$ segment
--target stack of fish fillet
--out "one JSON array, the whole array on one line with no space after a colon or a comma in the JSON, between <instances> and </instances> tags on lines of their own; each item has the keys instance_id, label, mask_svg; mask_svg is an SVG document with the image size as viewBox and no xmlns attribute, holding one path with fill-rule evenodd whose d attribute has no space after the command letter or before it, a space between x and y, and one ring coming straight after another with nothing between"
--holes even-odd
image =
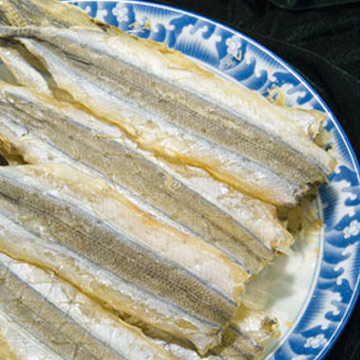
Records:
<instances>
[{"instance_id":1,"label":"stack of fish fillet","mask_svg":"<svg viewBox=\"0 0 360 360\"><path fill-rule=\"evenodd\" d=\"M334 160L316 141L322 130L323 114L275 105L260 95L214 75L165 45L139 39L90 18L78 8L52 0L2 0L0 4L0 58L2 62L0 89L0 152L10 165L0 167L0 359L191 359L255 359L261 356L265 340L277 332L276 319L243 307L242 298L246 284L279 254L288 252L293 239L277 216L278 209L292 209L314 194L334 168Z\"/></svg>"}]
</instances>

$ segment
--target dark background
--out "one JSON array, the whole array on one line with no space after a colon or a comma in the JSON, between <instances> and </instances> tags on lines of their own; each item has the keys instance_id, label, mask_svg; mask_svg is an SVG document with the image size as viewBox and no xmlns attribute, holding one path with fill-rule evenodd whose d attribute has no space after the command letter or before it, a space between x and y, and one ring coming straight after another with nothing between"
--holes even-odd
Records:
<instances>
[{"instance_id":1,"label":"dark background","mask_svg":"<svg viewBox=\"0 0 360 360\"><path fill-rule=\"evenodd\" d=\"M327 103L344 128L359 158L360 150L360 0L177 0L152 0L155 2L170 5L195 12L230 26L253 38L274 52L290 64L307 79ZM347 326L337 342L326 358L328 360L360 360L360 305L358 304Z\"/></svg>"}]
</instances>

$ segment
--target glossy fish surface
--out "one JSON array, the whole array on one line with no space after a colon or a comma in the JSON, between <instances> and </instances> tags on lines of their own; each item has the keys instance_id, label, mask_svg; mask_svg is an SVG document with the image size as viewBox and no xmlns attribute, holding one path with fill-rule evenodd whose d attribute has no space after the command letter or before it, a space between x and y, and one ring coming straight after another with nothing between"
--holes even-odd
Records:
<instances>
[{"instance_id":1,"label":"glossy fish surface","mask_svg":"<svg viewBox=\"0 0 360 360\"><path fill-rule=\"evenodd\" d=\"M122 31L114 27L91 18L82 10L69 4L65 4L55 0L3 0L0 5L0 19L3 25L22 26L53 26L57 27L84 26L100 29L109 33L121 36L125 36ZM278 114L281 113L281 122L285 124L288 122L295 123L297 131L301 131L310 138L314 138L322 130L321 127L325 119L324 114L318 111L311 111L287 107L281 96L276 102L275 113L273 117L269 114L272 123ZM172 50L172 54L176 54L172 59L177 61L173 69L192 68L195 65L180 53ZM226 94L226 96L221 96L215 99L231 107L234 106L241 111L242 104L235 96L231 97ZM166 52L163 44L158 44L151 41L144 42L165 53ZM205 96L213 96L213 87L210 93L207 87L195 90L201 90ZM245 89L241 89L239 94L248 95L252 94ZM212 80L210 74L204 74L208 77ZM145 40L139 39L140 43ZM288 131L287 136L292 134ZM189 87L193 86L190 82Z\"/></svg>"},{"instance_id":2,"label":"glossy fish surface","mask_svg":"<svg viewBox=\"0 0 360 360\"><path fill-rule=\"evenodd\" d=\"M3 25L19 26L37 26L35 25L47 26L52 25L58 27L68 27L74 25L91 26L95 26L96 21L92 19L84 12L79 9L79 8L69 4L64 4L59 1L39 0L3 0L0 4L0 19Z\"/></svg>"},{"instance_id":3,"label":"glossy fish surface","mask_svg":"<svg viewBox=\"0 0 360 360\"><path fill-rule=\"evenodd\" d=\"M168 78L161 77L158 69L160 63L168 70L169 66L169 59L159 51L151 51L142 43L128 36L123 38L106 34L99 30L82 29L28 28L17 29L9 28L1 28L0 36L20 39L32 53L40 59L51 74L59 87L72 94L75 100L81 103L103 119L116 125L143 149L148 150L170 162L190 165L202 168L219 180L256 197L277 205L295 205L310 189L312 185L320 184L333 169L333 159L303 134L299 134L299 139L291 145L254 121L245 120L250 116L238 116L228 109L209 102L191 91L178 82L172 70L164 71ZM148 55L149 63L144 71L145 64L140 63L143 56L129 59L126 54L133 54L138 43L145 48L143 53ZM89 54L95 51L99 54L93 60Z\"/></svg>"},{"instance_id":4,"label":"glossy fish surface","mask_svg":"<svg viewBox=\"0 0 360 360\"><path fill-rule=\"evenodd\" d=\"M16 48L12 46L0 46L0 59L7 67L19 85L28 86L31 88L36 88L38 92L46 95L51 96L51 92L46 81L43 77L34 67L30 65L26 58L24 58L21 52L20 47Z\"/></svg>"},{"instance_id":5,"label":"glossy fish surface","mask_svg":"<svg viewBox=\"0 0 360 360\"><path fill-rule=\"evenodd\" d=\"M77 282L77 286L83 286L83 279L76 277L78 262L85 261L90 276L97 279L85 291L100 296L95 288L105 287L112 278L113 285L102 301L116 302L119 310L141 319L153 325L190 340L203 352L220 341L220 334L227 326L236 312L247 277L247 273L234 265L229 259L214 247L199 239L190 236L160 222L138 209L101 178L97 179L68 166L58 165L10 167L0 169L1 194L0 207L5 217L22 227L21 238L30 248L31 254L35 252L36 260L16 242L3 239L2 250L13 251L24 260L51 267L56 272L64 272L64 263L73 263L62 276ZM39 242L60 254L48 257L22 233L26 230L36 236Z\"/></svg>"},{"instance_id":6,"label":"glossy fish surface","mask_svg":"<svg viewBox=\"0 0 360 360\"><path fill-rule=\"evenodd\" d=\"M68 283L62 280L54 274L36 266L26 263L17 261L0 253L1 291L14 293L14 300L8 304L0 306L0 312L6 319L0 329L0 337L3 343L3 353L7 355L6 359L14 359L27 360L30 355L35 357L44 352L48 358L53 358L55 353L62 359L69 359L69 349L77 349L80 345L82 349L74 351L74 359L81 358L85 354L90 359L96 359L106 354L111 359L117 356L121 359L192 360L207 359L205 360L253 359L262 353L262 344L250 339L244 332L236 333L235 328L229 328L224 334L221 348L210 352L204 357L200 357L195 350L172 341L167 341L145 336L136 328L124 322L112 313ZM50 330L48 334L38 332L41 327L51 329L55 327L60 333L56 340ZM86 334L80 344L76 338L82 331ZM22 306L26 306L28 314L25 314L18 309ZM64 342L59 341L65 333L68 341ZM19 347L18 338L23 338L24 342ZM19 324L11 329L10 322ZM4 315L7 306L12 309ZM258 328L258 337L264 331Z\"/></svg>"},{"instance_id":7,"label":"glossy fish surface","mask_svg":"<svg viewBox=\"0 0 360 360\"><path fill-rule=\"evenodd\" d=\"M151 154L140 150L115 127L104 123L93 117L69 105L42 97L25 89L3 85L0 89L0 116L2 120L0 127L0 135L3 144L9 144L15 153L22 154L28 163L63 162L86 166L89 171L96 171L104 175L144 201L146 207L150 206L166 216L176 221L216 246L234 261L252 273L257 273L273 256L273 251L289 245L293 239L276 219L276 211L269 205L228 188L221 183L215 181L205 172L200 169L174 165L155 158ZM19 141L21 132L27 141Z\"/></svg>"},{"instance_id":8,"label":"glossy fish surface","mask_svg":"<svg viewBox=\"0 0 360 360\"><path fill-rule=\"evenodd\" d=\"M289 254L296 234L305 224L302 210L333 171L336 164L327 144L329 136L323 126L325 113L287 107L280 88L273 87L266 98L211 70L163 44L135 37L92 18L77 7L54 0L1 0L0 9L0 360L126 359L131 360L255 360L262 357L267 339L279 336L278 321L260 310L246 298L251 292L251 281L280 254Z\"/></svg>"},{"instance_id":9,"label":"glossy fish surface","mask_svg":"<svg viewBox=\"0 0 360 360\"><path fill-rule=\"evenodd\" d=\"M35 342L51 355L55 353L62 359L105 359L126 359L130 360L149 359L159 360L176 359L141 333L138 329L127 324L117 318L94 301L87 297L70 284L60 279L53 274L42 269L26 263L22 263L0 254L0 286L1 290L0 301L0 312L6 320L18 324L19 333L31 339L21 344L13 340L3 325L1 335L7 342L12 352L22 359L28 359L30 354L23 355L30 346L30 342Z\"/></svg>"}]
</instances>

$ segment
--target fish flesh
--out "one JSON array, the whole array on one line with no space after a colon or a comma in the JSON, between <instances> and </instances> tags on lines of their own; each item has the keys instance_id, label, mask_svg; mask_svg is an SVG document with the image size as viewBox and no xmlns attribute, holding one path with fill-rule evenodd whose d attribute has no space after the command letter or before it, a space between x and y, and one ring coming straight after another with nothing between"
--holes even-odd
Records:
<instances>
[{"instance_id":1,"label":"fish flesh","mask_svg":"<svg viewBox=\"0 0 360 360\"><path fill-rule=\"evenodd\" d=\"M139 50L144 47L143 55L134 57L137 41L133 38L108 35L98 30L82 29L30 28L9 28L3 27L0 32L0 37L20 39L31 52L40 59L53 77L59 87L69 92L75 99L103 119L117 125L142 148L149 151L174 163L182 163L202 168L219 180L256 197L277 205L296 205L302 196L310 190L312 185L322 183L331 172L334 164L330 155L304 136L299 136L298 143L290 145L253 122L246 120L227 109L214 104L196 94L177 82L180 70L175 70L174 79L170 75L174 73L169 67L169 59L159 51L151 50L141 42ZM158 69L161 65L166 69L165 74L169 73L170 78L161 78ZM150 62L145 71L141 59L154 59ZM98 53L94 59L90 57L94 51Z\"/></svg>"},{"instance_id":2,"label":"fish flesh","mask_svg":"<svg viewBox=\"0 0 360 360\"><path fill-rule=\"evenodd\" d=\"M0 254L0 315L8 321L16 324L20 332L37 344L42 344L45 351L56 354L60 359L118 359L137 360L141 359L158 360L177 359L143 334L140 330L124 322L110 312L105 310L100 304L87 297L73 286L50 273L42 269L30 264L19 262L4 255ZM6 327L3 323L1 335L7 341L9 349L21 359L25 360L29 359L29 353L25 350L29 345L27 340L22 343L7 337Z\"/></svg>"},{"instance_id":3,"label":"fish flesh","mask_svg":"<svg viewBox=\"0 0 360 360\"><path fill-rule=\"evenodd\" d=\"M217 249L201 240L187 235L156 220L133 205L104 180L81 172L67 165L57 165L5 167L0 169L0 207L4 218L10 218L10 223L4 227L2 235L16 225L16 234L2 236L0 247L1 251L15 258L50 268L83 289L85 293L89 293L109 302L121 311L192 342L203 355L211 347L220 343L222 333L236 313L248 274L235 265Z\"/></svg>"},{"instance_id":4,"label":"fish flesh","mask_svg":"<svg viewBox=\"0 0 360 360\"><path fill-rule=\"evenodd\" d=\"M68 104L40 96L30 90L2 84L0 88L0 143L8 145L7 153L11 152L22 155L27 163L58 163L67 162L76 166L85 165L88 171L101 173L133 194L144 202L143 206L148 211L149 205L192 231L216 246L232 260L252 274L258 273L265 264L272 260L275 250L279 251L292 243L292 237L283 227L277 218L275 209L270 205L237 192L214 180L205 172L199 174L200 169L180 169L172 169L171 164L167 164L138 149L116 127L108 125ZM163 219L163 215L157 214Z\"/></svg>"},{"instance_id":5,"label":"fish flesh","mask_svg":"<svg viewBox=\"0 0 360 360\"><path fill-rule=\"evenodd\" d=\"M100 29L111 34L124 36L122 31L112 26L92 18L81 9L68 3L64 3L54 0L3 0L0 4L0 19L3 25L22 26L53 26L61 28L63 27L67 28L73 26L85 26ZM297 108L291 108L283 105L275 107L276 113L282 113L282 118L288 122L295 123L300 131L312 139L323 130L321 126L325 119L325 115L322 112L314 110L305 110ZM172 54L176 54L177 65L182 64L180 68L185 66L191 69L193 65L182 53L171 50ZM221 97L217 100L231 107L234 106L241 110L241 105L235 97ZM163 44L159 44L149 40L145 40L146 43L159 50L164 53L167 50ZM206 97L214 92L211 85L209 88L199 89L195 91L204 91ZM247 96L250 94L248 90L242 88L241 93ZM273 115L271 122L275 119L277 115ZM141 38L137 40L144 42ZM263 103L264 98L260 101ZM250 96L254 96L253 92Z\"/></svg>"}]
</instances>

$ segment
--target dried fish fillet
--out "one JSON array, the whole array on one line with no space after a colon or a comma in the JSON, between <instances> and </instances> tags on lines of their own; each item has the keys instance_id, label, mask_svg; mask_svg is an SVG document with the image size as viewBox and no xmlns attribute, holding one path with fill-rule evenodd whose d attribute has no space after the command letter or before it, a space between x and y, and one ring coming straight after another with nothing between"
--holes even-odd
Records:
<instances>
[{"instance_id":1,"label":"dried fish fillet","mask_svg":"<svg viewBox=\"0 0 360 360\"><path fill-rule=\"evenodd\" d=\"M256 274L273 259L275 251L286 251L294 239L280 224L275 207L293 207L320 185L333 170L335 160L316 143L325 117L322 113L278 106L259 95L214 75L164 45L138 39L91 19L81 11L50 0L5 0L0 3L0 23L23 28L1 27L0 35L0 57L13 74L15 82L33 90L0 84L0 152L39 165L0 170L0 249L11 256L52 270L84 292L120 312L123 317L129 316L181 342L158 340L176 358L197 360L206 354L208 360L256 359L263 351L263 340L276 331L275 321L239 309L242 291L250 275ZM40 351L49 351L34 338L33 347ZM46 71L45 75L32 66L34 60ZM248 318L256 324L254 332L247 325ZM56 358L57 354L49 352L48 358ZM22 329L10 327L23 335ZM0 358L2 349L0 324Z\"/></svg>"},{"instance_id":2,"label":"dried fish fillet","mask_svg":"<svg viewBox=\"0 0 360 360\"><path fill-rule=\"evenodd\" d=\"M4 351L6 357L4 359L18 360L29 359L29 358L34 359L59 360L63 359L59 355L48 349L40 342L36 338L29 336L24 327L7 317L7 314L0 309L0 334L4 334L7 342ZM16 355L11 350L11 348L16 348Z\"/></svg>"},{"instance_id":3,"label":"dried fish fillet","mask_svg":"<svg viewBox=\"0 0 360 360\"><path fill-rule=\"evenodd\" d=\"M122 321L109 311L107 311L96 302L80 292L70 284L62 280L55 275L33 265L17 261L4 255L0 254L0 268L1 278L17 278L11 283L20 286L13 286L12 291L19 291L23 288L32 295L31 300L36 301L34 319L40 318L36 311L41 310L40 322L51 327L55 320L62 316L64 319L60 330L67 335L77 347L76 341L72 336L71 329L82 330L88 334L87 338L92 339L92 344L101 342L101 347L105 344L116 353L122 356L121 359L165 359L196 360L200 359L213 360L248 359L253 359L262 353L262 342L257 343L242 332L235 333L235 328L227 329L223 337L223 344L221 348L211 352L204 357L200 357L193 349L173 342L145 337L138 329ZM24 292L21 297L23 304L29 303L28 309L32 311L32 303L29 298ZM14 353L19 354L18 343L11 343ZM47 336L43 342L50 348L54 347ZM257 337L262 336L264 331L260 325L257 330ZM258 314L246 314L247 318L256 319ZM82 343L82 348L92 349L91 344ZM10 285L9 280L5 285L1 284L3 290ZM29 346L29 340L24 342L24 346ZM19 356L19 359L27 360L27 357ZM44 315L48 309L47 316L44 322ZM8 346L6 351L10 352L12 348ZM57 352L64 358L65 353ZM50 317L50 313L56 314ZM48 319L52 319L50 325Z\"/></svg>"},{"instance_id":4,"label":"dried fish fillet","mask_svg":"<svg viewBox=\"0 0 360 360\"><path fill-rule=\"evenodd\" d=\"M121 30L91 18L80 8L53 0L4 0L0 5L0 19L2 19L4 25L21 26L53 26L57 27L84 26L96 28L100 29L112 34L124 36ZM302 132L307 136L313 138L319 133L324 118L324 114L318 111L305 111L301 109L287 107L283 105L276 108L276 112L281 113L283 120L291 123L295 123ZM172 67L176 70L185 68L189 69L193 69L194 65L183 55L179 52L171 51L172 54L176 54L176 64ZM221 96L218 100L231 107L234 106L241 110L241 106L236 99L225 96ZM163 53L170 51L164 47L164 44L160 44L147 40L146 43L159 50ZM197 88L196 91L203 91L205 96L213 95L213 86L207 88ZM248 94L248 90L242 89L241 94ZM203 73L205 78L210 75ZM276 120L276 114L271 118ZM189 87L194 85L190 82ZM141 38L137 40L144 42ZM173 56L168 53L167 56Z\"/></svg>"},{"instance_id":5,"label":"dried fish fillet","mask_svg":"<svg viewBox=\"0 0 360 360\"><path fill-rule=\"evenodd\" d=\"M0 88L0 142L17 154L21 154L28 163L66 162L78 165L84 164L90 172L98 171L146 202L146 209L150 206L164 214L201 236L219 248L232 260L252 273L257 273L273 256L273 251L288 247L292 241L292 237L281 225L272 206L246 196L231 189L226 189L226 185L217 182L200 169L179 167L154 158L151 154L140 150L115 127L108 125L70 105L40 96L25 89L3 85Z\"/></svg>"},{"instance_id":6,"label":"dried fish fillet","mask_svg":"<svg viewBox=\"0 0 360 360\"><path fill-rule=\"evenodd\" d=\"M57 353L61 359L105 359L118 359L137 360L141 359L158 360L176 359L162 348L143 335L140 330L122 321L80 292L70 284L65 282L52 274L30 264L18 262L0 253L0 293L0 312L5 312L8 319L25 327L25 332L47 348ZM11 343L8 341L13 353L21 353L18 342ZM13 295L9 303L4 303L4 295L9 292ZM48 329L46 333L41 332L41 328ZM22 359L26 360L30 357L18 356ZM21 311L21 307L26 308L26 313ZM66 342L61 342L61 337L66 338ZM24 347L28 346L26 341ZM58 337L55 336L54 329ZM2 335L6 338L6 333Z\"/></svg>"},{"instance_id":7,"label":"dried fish fillet","mask_svg":"<svg viewBox=\"0 0 360 360\"><path fill-rule=\"evenodd\" d=\"M30 25L34 26L38 25L47 26L51 25L59 27L68 27L73 25L94 26L98 22L95 20L90 18L85 12L70 4L64 4L59 1L43 0L2 0L0 4L0 19L3 24L20 27Z\"/></svg>"},{"instance_id":8,"label":"dried fish fillet","mask_svg":"<svg viewBox=\"0 0 360 360\"><path fill-rule=\"evenodd\" d=\"M222 331L226 328L237 310L241 292L248 277L247 273L234 265L220 251L204 242L163 224L138 209L106 182L100 178L84 174L69 166L57 165L9 167L0 169L0 207L3 214L24 228L16 228L17 242L12 241L15 235L2 236L1 250L17 258L51 268L90 293L108 302L122 311L176 335L188 339L196 345L201 354L220 342ZM34 240L29 239L29 232L33 233ZM16 225L12 224L4 228L10 229ZM51 250L55 255L46 254ZM80 275L87 274L86 279Z\"/></svg>"},{"instance_id":9,"label":"dried fish fillet","mask_svg":"<svg viewBox=\"0 0 360 360\"><path fill-rule=\"evenodd\" d=\"M30 88L35 88L41 93L46 95L51 96L51 92L46 81L43 77L34 67L30 65L22 55L16 48L8 46L9 47L0 46L0 59L7 67L16 80L17 84L32 87Z\"/></svg>"},{"instance_id":10,"label":"dried fish fillet","mask_svg":"<svg viewBox=\"0 0 360 360\"><path fill-rule=\"evenodd\" d=\"M322 130L323 124L326 118L325 114L319 111L315 110L305 110L296 108L292 108L285 106L279 106L277 110L281 113L287 117L292 119L294 121L303 129L304 133L309 135L311 139L315 139L319 134Z\"/></svg>"},{"instance_id":11,"label":"dried fish fillet","mask_svg":"<svg viewBox=\"0 0 360 360\"><path fill-rule=\"evenodd\" d=\"M259 358L263 355L265 342L270 338L275 338L279 336L279 325L276 319L268 316L260 311L251 310L242 306L237 317L228 329L223 333L221 345L209 351L205 357L198 356L192 345L182 340L172 337L167 334L159 332L157 329L147 327L135 321L136 325L141 327L145 334L178 358L182 360L198 360L202 359L211 360L224 360L245 359L250 360ZM133 319L127 319L131 324Z\"/></svg>"},{"instance_id":12,"label":"dried fish fillet","mask_svg":"<svg viewBox=\"0 0 360 360\"><path fill-rule=\"evenodd\" d=\"M332 157L304 136L300 136L296 145L286 143L264 128L248 120L249 114L240 116L227 109L210 102L172 79L173 70L168 70L169 60L160 52L150 48L128 36L112 36L99 31L87 29L23 28L1 28L1 37L20 38L30 51L42 61L54 78L58 86L72 94L75 99L103 118L116 124L143 149L149 150L171 162L188 164L202 168L219 180L259 198L278 205L293 205L310 189L310 185L320 184L332 170L333 164ZM130 58L139 45L144 48L144 58L152 60L146 65L141 63L141 59ZM161 63L166 71L158 72ZM97 51L97 56L91 60L91 54ZM304 147L300 149L294 148L299 145Z\"/></svg>"}]
</instances>

